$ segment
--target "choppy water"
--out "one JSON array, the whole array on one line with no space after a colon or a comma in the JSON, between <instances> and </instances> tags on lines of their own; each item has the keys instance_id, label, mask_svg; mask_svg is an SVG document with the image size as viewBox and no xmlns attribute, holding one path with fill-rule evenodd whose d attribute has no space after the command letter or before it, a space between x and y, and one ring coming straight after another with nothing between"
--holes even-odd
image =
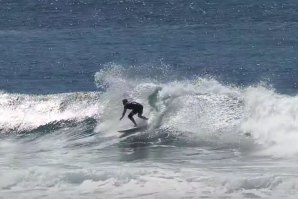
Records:
<instances>
[{"instance_id":1,"label":"choppy water","mask_svg":"<svg viewBox=\"0 0 298 199\"><path fill-rule=\"evenodd\" d=\"M297 198L298 192L297 168L298 152L298 134L297 59L298 3L293 0L279 1L199 1L141 1L44 0L40 1L0 1L0 90L0 198L205 198ZM150 117L148 129L126 137L119 137L117 130L133 126L127 119L119 121L123 108L121 102L123 98L132 99L144 104L144 115Z\"/></svg>"}]
</instances>

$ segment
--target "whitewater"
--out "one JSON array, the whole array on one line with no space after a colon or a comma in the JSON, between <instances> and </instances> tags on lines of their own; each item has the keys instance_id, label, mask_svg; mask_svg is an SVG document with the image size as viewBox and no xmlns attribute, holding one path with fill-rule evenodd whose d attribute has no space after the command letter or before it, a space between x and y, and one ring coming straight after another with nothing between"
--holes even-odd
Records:
<instances>
[{"instance_id":1,"label":"whitewater","mask_svg":"<svg viewBox=\"0 0 298 199\"><path fill-rule=\"evenodd\" d=\"M0 93L1 114L0 119L1 136L0 143L0 198L175 198L297 198L298 194L297 165L298 143L298 97L278 93L271 86L264 83L248 86L239 86L218 81L211 77L178 78L171 75L171 69L166 67L133 66L125 67L115 64L108 64L94 74L94 81L100 91L51 94L16 94L5 92ZM124 97L144 104L144 115L149 117L149 129L121 138L117 130L133 126L128 119L119 121L123 108L121 102Z\"/></svg>"}]
</instances>

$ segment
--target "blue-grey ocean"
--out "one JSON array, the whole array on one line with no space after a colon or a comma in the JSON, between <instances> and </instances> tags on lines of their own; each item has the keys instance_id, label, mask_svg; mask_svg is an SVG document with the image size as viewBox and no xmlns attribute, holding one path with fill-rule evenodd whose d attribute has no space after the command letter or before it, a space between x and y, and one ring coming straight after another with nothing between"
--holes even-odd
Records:
<instances>
[{"instance_id":1,"label":"blue-grey ocean","mask_svg":"<svg viewBox=\"0 0 298 199\"><path fill-rule=\"evenodd\" d=\"M58 198L84 199L97 198L151 198L225 198L264 198L273 199L298 197L298 11L298 0L296 0L102 0L0 0L0 199L17 198L21 199ZM123 110L122 98L140 102L144 107L144 116L148 117L147 128L124 137L118 130L134 127L127 117L120 121ZM144 126L144 121L136 117L136 123Z\"/></svg>"}]
</instances>

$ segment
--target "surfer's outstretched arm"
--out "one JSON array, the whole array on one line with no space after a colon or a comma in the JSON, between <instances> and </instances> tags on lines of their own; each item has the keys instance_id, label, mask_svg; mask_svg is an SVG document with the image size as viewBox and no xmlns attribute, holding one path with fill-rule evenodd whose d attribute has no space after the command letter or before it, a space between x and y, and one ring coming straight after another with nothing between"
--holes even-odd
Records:
<instances>
[{"instance_id":1,"label":"surfer's outstretched arm","mask_svg":"<svg viewBox=\"0 0 298 199\"><path fill-rule=\"evenodd\" d=\"M126 112L127 109L125 107L122 114L122 117L120 119L121 121L124 116L125 116Z\"/></svg>"}]
</instances>

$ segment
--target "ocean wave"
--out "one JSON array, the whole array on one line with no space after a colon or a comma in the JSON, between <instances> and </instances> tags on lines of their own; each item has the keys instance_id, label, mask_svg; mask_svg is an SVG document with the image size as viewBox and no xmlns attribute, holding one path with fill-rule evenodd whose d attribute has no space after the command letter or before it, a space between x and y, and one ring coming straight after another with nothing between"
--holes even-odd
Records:
<instances>
[{"instance_id":1,"label":"ocean wave","mask_svg":"<svg viewBox=\"0 0 298 199\"><path fill-rule=\"evenodd\" d=\"M204 143L216 147L233 147L247 149L252 147L256 149L255 154L260 155L270 155L282 157L286 154L290 156L297 154L298 150L295 144L298 139L296 135L298 131L297 112L297 97L277 94L272 88L261 83L257 85L244 88L220 83L213 78L207 78L195 77L191 79L178 80L174 77L170 75L165 75L170 69L163 71L163 75L157 77L147 78L147 74L144 76L132 73L133 67L126 68L118 65L112 65L107 69L103 69L94 75L96 82L100 82L107 85L105 92L106 99L111 103L111 109L107 109L106 116L102 121L109 121L113 118L117 118L109 126L104 123L98 125L97 130L111 133L122 126L126 127L130 126L130 121L124 121L120 126L117 120L122 107L119 101L123 98L127 98L141 102L145 105L145 112L150 118L149 122L151 128L148 133L159 132L161 137L164 137L166 131L170 134L169 138L176 138L183 143L200 146ZM292 143L292 147L287 147L286 143ZM159 73L160 68L155 71ZM113 109L118 106L117 110Z\"/></svg>"},{"instance_id":2,"label":"ocean wave","mask_svg":"<svg viewBox=\"0 0 298 199\"><path fill-rule=\"evenodd\" d=\"M298 108L297 97L277 94L272 88L259 85L243 88L221 83L212 78L195 77L191 79L178 79L170 74L172 69L155 67L147 68L143 66L149 73L142 73L142 70L135 71L135 67L124 67L120 65L110 64L95 74L95 82L100 88L101 92L77 93L68 93L52 95L28 95L0 93L0 105L1 111L0 122L2 133L40 132L84 124L85 121L92 120L92 131L100 135L102 139L119 138L118 130L131 127L132 123L127 119L119 121L123 109L121 101L124 97L144 104L144 115L149 117L149 127L146 131L118 140L124 146L137 146L141 143L145 145L152 145L165 144L179 146L207 146L217 148L235 148L246 151L253 149L253 155L267 155L281 157L298 155L296 144L298 140L297 112ZM143 122L137 118L137 123Z\"/></svg>"}]
</instances>

